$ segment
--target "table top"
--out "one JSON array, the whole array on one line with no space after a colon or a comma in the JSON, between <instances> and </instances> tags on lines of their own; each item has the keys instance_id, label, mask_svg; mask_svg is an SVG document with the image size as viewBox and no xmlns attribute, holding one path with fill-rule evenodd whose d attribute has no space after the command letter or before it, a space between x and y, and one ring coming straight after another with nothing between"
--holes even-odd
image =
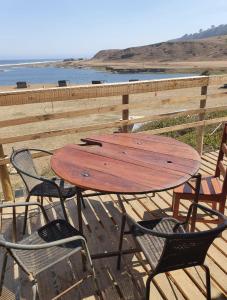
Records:
<instances>
[{"instance_id":1,"label":"table top","mask_svg":"<svg viewBox=\"0 0 227 300\"><path fill-rule=\"evenodd\" d=\"M117 133L113 134L96 135L81 140L85 145L69 144L55 151L51 159L51 167L55 173L66 181L81 188L103 192L133 194L160 191L176 187L190 179L198 170L200 165L200 156L192 147L188 145L171 138L141 133Z\"/></svg>"}]
</instances>

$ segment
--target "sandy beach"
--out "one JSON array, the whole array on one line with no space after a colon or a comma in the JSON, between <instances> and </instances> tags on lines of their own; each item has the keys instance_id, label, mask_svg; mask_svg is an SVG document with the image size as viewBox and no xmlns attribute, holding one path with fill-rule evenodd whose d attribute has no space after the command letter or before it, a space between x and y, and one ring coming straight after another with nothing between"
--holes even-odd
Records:
<instances>
[{"instance_id":1,"label":"sandy beach","mask_svg":"<svg viewBox=\"0 0 227 300\"><path fill-rule=\"evenodd\" d=\"M126 61L122 60L118 61L106 61L90 59L91 60L80 60L70 61L64 62L48 63L37 65L37 67L48 66L52 66L68 68L99 68L104 69L108 71L115 72L130 72L134 73L141 72L148 72L177 73L200 73L204 71L209 70L211 74L220 74L227 73L227 60L213 61L170 61L166 62L154 61Z\"/></svg>"}]
</instances>

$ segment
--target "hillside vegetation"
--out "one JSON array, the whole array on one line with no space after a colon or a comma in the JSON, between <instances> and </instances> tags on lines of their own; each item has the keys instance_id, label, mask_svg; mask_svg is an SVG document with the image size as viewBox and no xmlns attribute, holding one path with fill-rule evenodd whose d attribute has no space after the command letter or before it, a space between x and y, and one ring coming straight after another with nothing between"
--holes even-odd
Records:
<instances>
[{"instance_id":1,"label":"hillside vegetation","mask_svg":"<svg viewBox=\"0 0 227 300\"><path fill-rule=\"evenodd\" d=\"M200 39L207 38L216 36L227 35L227 24L222 24L218 26L216 26L212 25L211 28L204 30L200 29L198 33L188 34L186 34L179 38L172 40L173 41L182 41Z\"/></svg>"},{"instance_id":2,"label":"hillside vegetation","mask_svg":"<svg viewBox=\"0 0 227 300\"><path fill-rule=\"evenodd\" d=\"M134 47L123 49L102 50L97 53L93 58L94 60L109 61L139 61L137 62L146 61L160 62L171 61L200 61L223 60L227 60L227 35L197 40L189 41L179 41L177 42L171 41L144 46Z\"/></svg>"}]
</instances>

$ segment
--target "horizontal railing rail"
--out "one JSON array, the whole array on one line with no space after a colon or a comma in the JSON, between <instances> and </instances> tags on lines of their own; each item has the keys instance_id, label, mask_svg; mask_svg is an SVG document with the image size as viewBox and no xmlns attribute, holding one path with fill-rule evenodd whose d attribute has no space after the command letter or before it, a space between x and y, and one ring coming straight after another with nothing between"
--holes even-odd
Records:
<instances>
[{"instance_id":1,"label":"horizontal railing rail","mask_svg":"<svg viewBox=\"0 0 227 300\"><path fill-rule=\"evenodd\" d=\"M197 77L192 77L176 79L165 79L149 81L144 81L124 83L118 83L91 85L71 86L59 88L33 89L20 91L0 92L0 106L18 105L25 104L32 104L37 103L59 101L84 99L115 96L162 91L167 90L181 89L183 88L200 87L208 84L209 78L208 76L195 76ZM221 82L221 77L217 78L213 78L213 82Z\"/></svg>"},{"instance_id":2,"label":"horizontal railing rail","mask_svg":"<svg viewBox=\"0 0 227 300\"><path fill-rule=\"evenodd\" d=\"M172 118L197 115L198 121L156 129L148 130L151 134L158 134L190 128L197 128L197 150L202 154L204 130L205 126L226 121L227 121L227 116L210 119L206 119L207 113L227 110L227 103L213 107L207 107L207 98L214 100L227 98L227 92L221 90L209 93L208 90L210 86L218 86L227 83L227 75L221 75L217 76L197 76L184 78L143 81L123 83L71 86L54 88L4 91L0 92L0 105L2 108L7 107L11 110L20 108L23 111L24 106L28 105L33 113L22 116L7 116L7 112L3 119L0 120L0 175L5 198L12 199L12 191L8 171L6 164L9 163L9 153L5 154L4 146L35 141L41 139L46 139L68 135L117 128L121 128L122 132L127 132L132 125L154 121L160 121ZM115 120L107 120L104 118L90 124L84 124L77 126L71 126L56 129L56 126L52 126L52 121L72 120L76 118L89 118L89 116L101 114L105 116L109 114L119 114L119 117ZM169 106L186 104L193 101L199 104L196 108L189 108L185 105L185 109L181 110L177 109L154 114L149 108L152 99L156 99L157 93L165 93L156 102L152 102L154 107ZM49 102L54 103L72 103L73 100L73 105L64 107L64 111L60 111L41 114L36 112L37 105L42 105ZM146 110L146 115L131 119L129 113L133 110ZM131 101L130 95L146 94L151 96L146 99L138 96L139 101ZM188 96L186 89L191 89L196 88L196 93ZM175 96L171 95L171 91L183 90L183 93ZM30 133L26 133L23 128L31 124ZM33 124L42 125L40 130L34 130ZM94 101L100 98L105 104L98 104ZM83 103L84 107L77 109L77 103ZM41 157L42 153L35 153L33 157ZM94 105L87 105L88 98ZM5 132L9 128L9 134ZM4 130L4 134L1 134L1 130ZM152 96L148 93L154 93ZM56 149L47 149L52 151ZM15 134L13 129L15 126Z\"/></svg>"}]
</instances>

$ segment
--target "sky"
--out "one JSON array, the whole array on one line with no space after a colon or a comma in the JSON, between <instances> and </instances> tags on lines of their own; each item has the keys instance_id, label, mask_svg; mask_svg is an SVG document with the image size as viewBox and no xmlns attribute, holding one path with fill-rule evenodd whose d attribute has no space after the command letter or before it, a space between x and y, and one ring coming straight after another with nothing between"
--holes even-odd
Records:
<instances>
[{"instance_id":1,"label":"sky","mask_svg":"<svg viewBox=\"0 0 227 300\"><path fill-rule=\"evenodd\" d=\"M227 0L120 0L14 0L0 0L0 59L49 58L90 57L100 50L105 49L117 49L150 44L176 38L185 34L198 32L200 28L206 29L213 25L227 24Z\"/></svg>"}]
</instances>

